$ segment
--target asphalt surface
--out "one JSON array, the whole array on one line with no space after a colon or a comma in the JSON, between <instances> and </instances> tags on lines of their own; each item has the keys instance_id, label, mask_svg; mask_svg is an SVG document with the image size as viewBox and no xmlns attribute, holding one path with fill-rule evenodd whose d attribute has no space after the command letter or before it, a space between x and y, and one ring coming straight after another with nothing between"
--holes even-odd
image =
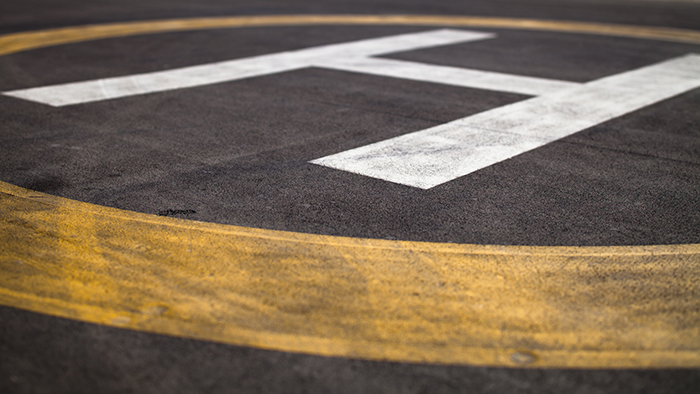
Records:
<instances>
[{"instance_id":1,"label":"asphalt surface","mask_svg":"<svg viewBox=\"0 0 700 394\"><path fill-rule=\"evenodd\" d=\"M53 108L0 95L0 181L89 203L146 213L243 226L329 235L421 241L511 245L631 245L700 243L700 93L697 89L615 119L428 190L422 190L310 164L309 160L426 128L529 98L523 95L432 84L313 68L251 79L62 108ZM406 364L329 358L238 347L115 329L0 307L0 392L343 392L696 392L700 387L699 370L540 370ZM225 1L65 2L43 0L0 5L0 34L91 23L203 16L318 13L335 14L431 14L497 16L663 26L700 30L700 4L696 2L498 1L261 2L234 4ZM425 26L297 26L293 27L226 29L134 36L44 48L0 57L0 91L162 70L335 43L427 30ZM699 51L700 45L581 34L482 28L472 30L497 33L497 39L391 54L387 58L579 82L586 82Z\"/></svg>"}]
</instances>

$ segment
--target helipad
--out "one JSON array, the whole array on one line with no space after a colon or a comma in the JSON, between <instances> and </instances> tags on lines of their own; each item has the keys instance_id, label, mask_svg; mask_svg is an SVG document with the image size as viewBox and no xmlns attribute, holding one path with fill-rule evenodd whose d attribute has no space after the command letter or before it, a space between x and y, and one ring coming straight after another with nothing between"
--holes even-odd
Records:
<instances>
[{"instance_id":1,"label":"helipad","mask_svg":"<svg viewBox=\"0 0 700 394\"><path fill-rule=\"evenodd\" d=\"M472 50L481 57L498 56L469 41L480 38L535 40L565 35L570 40L614 40L621 48L650 46L645 59L629 58L590 70L577 81L491 69L485 86L483 69L425 62L432 57L444 63L439 47L374 60L364 53L344 62L326 56L290 69L288 60L273 72L224 81L169 86L162 70L185 70L194 63L96 77L49 75L31 86L3 86L7 138L6 157L18 157L33 149L48 149L45 167L5 162L2 187L0 303L41 313L143 331L274 350L389 361L523 367L629 368L634 367L696 367L700 364L698 298L700 250L696 202L698 164L691 148L667 158L643 156L638 141L624 136L678 127L679 116L690 113L698 98L695 53L700 52L700 33L689 30L556 21L444 16L288 15L189 19L73 27L0 36L0 53L29 54L16 62L32 61L31 50L111 38L110 42L152 34L234 28L240 32L292 26L301 37L286 52L341 44L324 40L323 29L343 27L344 42L364 42L382 37L428 37L437 27L452 29L440 39L465 41L449 51ZM538 142L494 160L440 179L468 154L462 142L439 145L440 152L461 147L446 163L437 183L396 170L374 170L386 164L349 164L346 152L357 152L401 166L385 152L405 151L417 141L402 137L531 102L552 113L560 101L573 103L561 110L576 120L596 119L543 139L539 122L530 127ZM359 112L383 131L367 129L353 104L332 102L310 83L340 75L371 86L373 80L427 95L420 102L444 102L438 110L410 103L395 109L387 99ZM221 83L234 83L238 104L264 96L271 113L242 117L238 126L216 116L228 106ZM321 104L293 119L285 92L308 88L300 97ZM595 81L613 81L633 70L654 70L630 81L623 91L600 90ZM445 71L444 77L409 70L398 76L397 67L408 63ZM679 129L688 144L697 144L692 114ZM448 103L468 94L479 94L462 115ZM601 110L628 106L599 119L583 108L602 101ZM371 103L372 87L349 92L361 104ZM116 83L115 95L105 86L144 75L151 85ZM627 145L621 154L605 147L611 134ZM169 123L168 116L180 117L178 110L191 111L191 124ZM332 125L331 138L302 129ZM618 191L622 172L629 171L626 189ZM259 108L252 104L229 116L235 117ZM171 127L182 140L162 139ZM300 80L285 81L288 71L301 73ZM96 160L113 142L115 154ZM569 123L557 119L551 130L567 128ZM263 58L270 53L250 53L239 58ZM515 91L523 85L526 80L537 91ZM88 90L64 94L75 83ZM650 217L648 207L669 203ZM511 133L482 123L472 127ZM596 156L612 156L611 162L595 163ZM454 74L463 77L459 86L450 86ZM498 86L501 76L517 79ZM431 153L428 164L444 159ZM495 122L511 116L496 112ZM334 117L321 113L335 107Z\"/></svg>"}]
</instances>

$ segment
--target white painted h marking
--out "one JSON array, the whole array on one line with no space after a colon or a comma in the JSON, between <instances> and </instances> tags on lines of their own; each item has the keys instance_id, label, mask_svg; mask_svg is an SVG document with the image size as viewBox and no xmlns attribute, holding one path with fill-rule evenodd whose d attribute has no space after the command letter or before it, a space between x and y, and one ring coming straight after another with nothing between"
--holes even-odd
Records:
<instances>
[{"instance_id":1,"label":"white painted h marking","mask_svg":"<svg viewBox=\"0 0 700 394\"><path fill-rule=\"evenodd\" d=\"M312 163L419 188L428 189L607 121L693 89L700 87L700 55L692 54L629 72L623 73L490 110L434 127L314 160Z\"/></svg>"},{"instance_id":2,"label":"white painted h marking","mask_svg":"<svg viewBox=\"0 0 700 394\"><path fill-rule=\"evenodd\" d=\"M700 87L700 55L691 54L654 65L604 78L584 84L474 70L376 58L371 57L398 52L492 38L495 34L444 29L325 46L150 73L11 91L1 94L58 107L224 82L311 67L318 67L436 83L538 96L438 126L311 161L316 164L419 188L428 189L585 129L687 91Z\"/></svg>"}]
</instances>

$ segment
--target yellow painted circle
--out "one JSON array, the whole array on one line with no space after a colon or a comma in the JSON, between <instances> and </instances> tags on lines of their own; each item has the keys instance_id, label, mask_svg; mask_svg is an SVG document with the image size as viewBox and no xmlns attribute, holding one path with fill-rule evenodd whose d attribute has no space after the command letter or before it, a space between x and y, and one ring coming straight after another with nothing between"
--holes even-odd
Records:
<instances>
[{"instance_id":1,"label":"yellow painted circle","mask_svg":"<svg viewBox=\"0 0 700 394\"><path fill-rule=\"evenodd\" d=\"M0 182L0 304L83 321L144 331L269 349L324 355L398 361L528 367L700 367L700 245L605 247L560 247L461 245L336 237L267 230L181 220L102 207L40 193ZM668 40L700 44L700 32L665 28L515 19L441 16L303 15L184 19L73 27L0 36L0 55L29 49L127 35L214 28L321 24L440 25L544 30Z\"/></svg>"},{"instance_id":2,"label":"yellow painted circle","mask_svg":"<svg viewBox=\"0 0 700 394\"><path fill-rule=\"evenodd\" d=\"M262 16L220 17L179 19L90 25L11 34L0 36L0 55L49 46L107 38L122 37L132 35L207 29L294 25L400 25L459 26L549 31L643 38L700 44L700 31L660 27L636 26L578 22L484 17L454 16L397 15L269 15Z\"/></svg>"}]
</instances>

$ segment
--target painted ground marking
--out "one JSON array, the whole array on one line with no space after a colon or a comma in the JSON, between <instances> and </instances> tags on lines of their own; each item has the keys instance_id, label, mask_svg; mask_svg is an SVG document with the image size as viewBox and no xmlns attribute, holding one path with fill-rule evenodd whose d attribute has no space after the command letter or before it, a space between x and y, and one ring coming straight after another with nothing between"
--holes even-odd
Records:
<instances>
[{"instance_id":1,"label":"painted ground marking","mask_svg":"<svg viewBox=\"0 0 700 394\"><path fill-rule=\"evenodd\" d=\"M58 107L178 89L231 81L317 66L321 67L337 58L362 58L396 52L491 38L493 34L448 30L435 31L364 40L355 42L322 46L300 50L181 68L177 69L143 74L19 90L1 93L6 95Z\"/></svg>"},{"instance_id":2,"label":"painted ground marking","mask_svg":"<svg viewBox=\"0 0 700 394\"><path fill-rule=\"evenodd\" d=\"M391 53L494 38L496 34L442 29L324 46L157 72L10 91L1 94L58 107L232 81L311 67L317 67L459 86L541 96L460 119L445 124L314 160L311 163L418 188L428 189L633 111L696 88L700 86L700 55L692 54L656 65L604 78L581 85L577 83L393 60L370 58Z\"/></svg>"},{"instance_id":3,"label":"painted ground marking","mask_svg":"<svg viewBox=\"0 0 700 394\"><path fill-rule=\"evenodd\" d=\"M284 351L385 360L529 367L700 367L700 245L612 247L531 247L462 245L346 238L275 231L189 221L112 209L38 193L0 182L0 303L52 315L139 330ZM340 16L283 16L147 22L135 24L80 27L0 37L0 53L97 38L209 27L343 22ZM345 23L459 25L533 29L532 21L481 18L367 16L346 18ZM548 21L537 28L700 42L698 32ZM517 362L522 354L530 355L527 366Z\"/></svg>"},{"instance_id":4,"label":"painted ground marking","mask_svg":"<svg viewBox=\"0 0 700 394\"><path fill-rule=\"evenodd\" d=\"M298 50L157 72L9 91L1 94L58 107L95 102L105 100L232 81L312 67L326 68L444 84L531 95L554 92L577 85L576 83L513 75L384 59L373 59L369 57L406 51L494 38L496 34L444 29L357 41Z\"/></svg>"},{"instance_id":5,"label":"painted ground marking","mask_svg":"<svg viewBox=\"0 0 700 394\"><path fill-rule=\"evenodd\" d=\"M604 122L696 88L700 86L700 55L691 54L654 65L593 81L487 111L427 129L313 160L312 163L419 188L428 189Z\"/></svg>"}]
</instances>

